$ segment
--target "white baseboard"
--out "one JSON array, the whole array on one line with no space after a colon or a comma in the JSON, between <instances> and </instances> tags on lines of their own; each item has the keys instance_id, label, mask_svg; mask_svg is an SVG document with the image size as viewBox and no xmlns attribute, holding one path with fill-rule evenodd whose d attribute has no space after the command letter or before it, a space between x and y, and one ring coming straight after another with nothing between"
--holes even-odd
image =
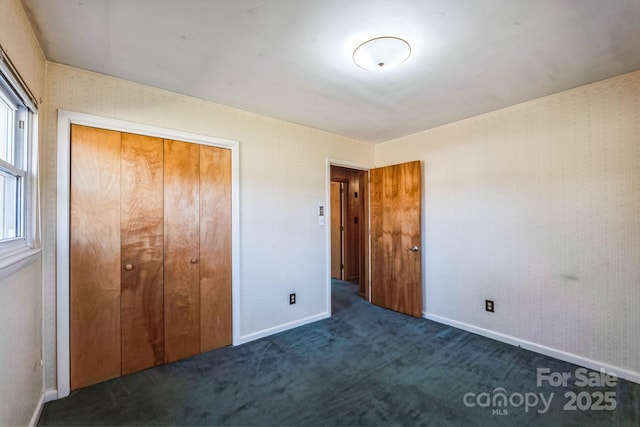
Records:
<instances>
[{"instance_id":1,"label":"white baseboard","mask_svg":"<svg viewBox=\"0 0 640 427\"><path fill-rule=\"evenodd\" d=\"M640 384L640 373L594 360L553 348L494 331L444 317L424 312L423 317L427 319L493 339L561 360L598 371L603 368L608 372L614 373L618 377L636 383Z\"/></svg>"},{"instance_id":2,"label":"white baseboard","mask_svg":"<svg viewBox=\"0 0 640 427\"><path fill-rule=\"evenodd\" d=\"M29 427L33 427L37 426L38 421L44 405L44 394L42 394L35 408L29 423L28 425Z\"/></svg>"},{"instance_id":3,"label":"white baseboard","mask_svg":"<svg viewBox=\"0 0 640 427\"><path fill-rule=\"evenodd\" d=\"M330 317L330 313L325 312L288 323L249 334L240 336L238 342L234 342L234 346L239 345L281 332Z\"/></svg>"},{"instance_id":4,"label":"white baseboard","mask_svg":"<svg viewBox=\"0 0 640 427\"><path fill-rule=\"evenodd\" d=\"M35 408L29 423L29 427L36 427L43 409L45 403L50 401L57 400L58 396L57 390L46 390L41 396Z\"/></svg>"},{"instance_id":5,"label":"white baseboard","mask_svg":"<svg viewBox=\"0 0 640 427\"><path fill-rule=\"evenodd\" d=\"M53 401L58 399L58 391L56 390L46 390L44 393L44 400L45 404L47 402Z\"/></svg>"}]
</instances>

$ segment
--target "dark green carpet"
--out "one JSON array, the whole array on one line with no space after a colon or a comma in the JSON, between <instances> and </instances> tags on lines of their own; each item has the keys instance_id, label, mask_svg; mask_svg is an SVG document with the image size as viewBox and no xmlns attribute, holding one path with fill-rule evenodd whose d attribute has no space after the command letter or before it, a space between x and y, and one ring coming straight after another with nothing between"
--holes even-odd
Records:
<instances>
[{"instance_id":1,"label":"dark green carpet","mask_svg":"<svg viewBox=\"0 0 640 427\"><path fill-rule=\"evenodd\" d=\"M536 368L549 368L551 372L575 372L576 366L427 320L413 318L369 305L357 296L357 286L342 282L333 282L333 314L331 318L236 347L229 347L92 386L73 393L68 397L45 405L38 425L213 425L254 426L596 426L640 426L640 385L620 380L616 387L576 387L572 379L566 387L536 386ZM583 407L599 392L614 392L617 406L615 410L563 410L568 399L563 395L584 392L581 403ZM462 402L465 394L473 392L482 404L500 386L513 401L504 406L469 407ZM537 413L545 406L541 403L526 410L518 398L527 394L555 395L547 412ZM507 411L507 415L492 414L493 409Z\"/></svg>"}]
</instances>

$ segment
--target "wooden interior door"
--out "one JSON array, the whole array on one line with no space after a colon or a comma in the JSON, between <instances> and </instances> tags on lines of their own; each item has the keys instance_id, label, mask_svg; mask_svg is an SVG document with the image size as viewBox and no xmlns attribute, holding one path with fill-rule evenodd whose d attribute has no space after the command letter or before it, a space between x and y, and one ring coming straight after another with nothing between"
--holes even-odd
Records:
<instances>
[{"instance_id":1,"label":"wooden interior door","mask_svg":"<svg viewBox=\"0 0 640 427\"><path fill-rule=\"evenodd\" d=\"M163 225L163 140L159 138L123 133L121 149L121 236L122 254L121 269L122 273L121 286L122 373L126 374L161 364L164 360L163 271L164 254Z\"/></svg>"},{"instance_id":2,"label":"wooden interior door","mask_svg":"<svg viewBox=\"0 0 640 427\"><path fill-rule=\"evenodd\" d=\"M349 177L348 181L343 183L344 192L343 201L345 206L344 211L344 234L343 252L344 268L343 270L344 280L354 283L360 283L360 264L361 259L360 236L362 212L362 198L359 192L360 171L356 170L349 170Z\"/></svg>"},{"instance_id":3,"label":"wooden interior door","mask_svg":"<svg viewBox=\"0 0 640 427\"><path fill-rule=\"evenodd\" d=\"M370 230L369 223L369 171L360 171L359 187L361 196L361 223L359 241L360 239L359 252L359 265L360 271L359 276L360 278L359 283L360 287L359 294L368 301L370 301L369 274L369 234Z\"/></svg>"},{"instance_id":4,"label":"wooden interior door","mask_svg":"<svg viewBox=\"0 0 640 427\"><path fill-rule=\"evenodd\" d=\"M371 303L399 312L418 317L422 316L421 222L421 165L419 161L370 170L371 262Z\"/></svg>"},{"instance_id":5,"label":"wooden interior door","mask_svg":"<svg viewBox=\"0 0 640 427\"><path fill-rule=\"evenodd\" d=\"M200 353L200 305L199 268L200 256L199 252L200 238L199 210L200 150L198 145L175 141L164 140L164 313L165 359L166 363Z\"/></svg>"},{"instance_id":6,"label":"wooden interior door","mask_svg":"<svg viewBox=\"0 0 640 427\"><path fill-rule=\"evenodd\" d=\"M232 230L231 217L231 150L201 145L200 150L199 206L200 218L200 295L200 349L202 352L232 344L232 303L231 286L232 282L231 235Z\"/></svg>"},{"instance_id":7,"label":"wooden interior door","mask_svg":"<svg viewBox=\"0 0 640 427\"><path fill-rule=\"evenodd\" d=\"M331 277L337 279L343 280L343 217L342 188L343 184L339 182L331 182L330 185L331 216L330 220L331 232Z\"/></svg>"},{"instance_id":8,"label":"wooden interior door","mask_svg":"<svg viewBox=\"0 0 640 427\"><path fill-rule=\"evenodd\" d=\"M120 166L121 134L117 132L74 125L71 129L70 243L70 385L73 390L120 376L121 370L121 329L120 296L121 278L120 205L121 191Z\"/></svg>"}]
</instances>

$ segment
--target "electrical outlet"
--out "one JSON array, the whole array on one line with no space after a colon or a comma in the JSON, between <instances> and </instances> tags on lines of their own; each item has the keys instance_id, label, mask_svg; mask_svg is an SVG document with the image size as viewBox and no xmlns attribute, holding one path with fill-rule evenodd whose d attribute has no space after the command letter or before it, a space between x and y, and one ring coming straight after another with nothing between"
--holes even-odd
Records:
<instances>
[{"instance_id":1,"label":"electrical outlet","mask_svg":"<svg viewBox=\"0 0 640 427\"><path fill-rule=\"evenodd\" d=\"M494 312L494 301L492 300L485 300L485 310L488 312Z\"/></svg>"},{"instance_id":2,"label":"electrical outlet","mask_svg":"<svg viewBox=\"0 0 640 427\"><path fill-rule=\"evenodd\" d=\"M295 293L291 293L289 296L289 304L291 305L296 303L296 295Z\"/></svg>"}]
</instances>

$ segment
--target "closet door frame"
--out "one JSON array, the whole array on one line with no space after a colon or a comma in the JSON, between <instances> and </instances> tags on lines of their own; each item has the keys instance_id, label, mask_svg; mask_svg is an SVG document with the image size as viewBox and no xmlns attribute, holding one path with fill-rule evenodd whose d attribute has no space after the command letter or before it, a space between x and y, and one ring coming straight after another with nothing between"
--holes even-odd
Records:
<instances>
[{"instance_id":1,"label":"closet door frame","mask_svg":"<svg viewBox=\"0 0 640 427\"><path fill-rule=\"evenodd\" d=\"M210 136L86 114L58 109L57 130L57 198L56 207L57 211L56 244L56 295L57 388L57 399L70 395L70 321L69 314L70 278L69 263L70 247L69 243L70 197L70 130L72 124L181 141L203 145L229 149L231 153L231 186L232 190L231 211L232 242L231 246L232 268L232 333L233 345L240 344L240 313L239 298L240 294L239 191L239 142Z\"/></svg>"}]
</instances>

